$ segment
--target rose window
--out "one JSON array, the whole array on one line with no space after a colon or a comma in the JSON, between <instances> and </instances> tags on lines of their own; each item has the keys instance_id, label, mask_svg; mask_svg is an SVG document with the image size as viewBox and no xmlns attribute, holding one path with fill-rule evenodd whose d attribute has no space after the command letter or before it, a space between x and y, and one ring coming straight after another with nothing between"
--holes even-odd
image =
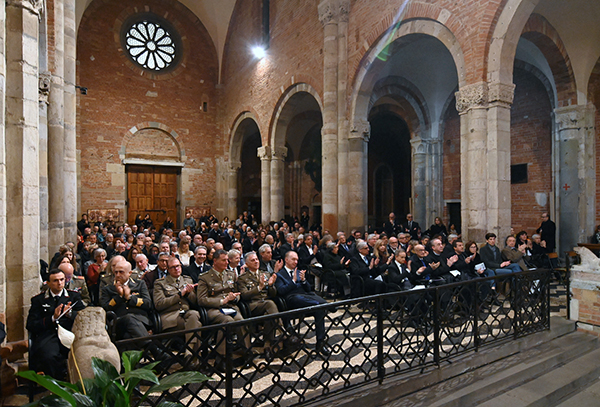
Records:
<instances>
[{"instance_id":1,"label":"rose window","mask_svg":"<svg viewBox=\"0 0 600 407\"><path fill-rule=\"evenodd\" d=\"M125 45L131 59L142 67L152 71L161 71L171 66L175 60L177 51L173 35L163 26L156 22L146 20L133 23L125 33Z\"/></svg>"}]
</instances>

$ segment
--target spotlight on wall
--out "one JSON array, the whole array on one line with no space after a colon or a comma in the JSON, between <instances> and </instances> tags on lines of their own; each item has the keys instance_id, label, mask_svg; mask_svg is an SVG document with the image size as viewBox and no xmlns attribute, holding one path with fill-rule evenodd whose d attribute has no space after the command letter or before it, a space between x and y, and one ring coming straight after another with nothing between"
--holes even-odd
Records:
<instances>
[{"instance_id":1,"label":"spotlight on wall","mask_svg":"<svg viewBox=\"0 0 600 407\"><path fill-rule=\"evenodd\" d=\"M75 87L80 90L80 94L83 95L87 95L88 88L86 87L84 87L77 85Z\"/></svg>"},{"instance_id":2,"label":"spotlight on wall","mask_svg":"<svg viewBox=\"0 0 600 407\"><path fill-rule=\"evenodd\" d=\"M252 48L252 52L254 56L258 59L261 59L265 57L266 55L266 49L262 46L255 46Z\"/></svg>"}]
</instances>

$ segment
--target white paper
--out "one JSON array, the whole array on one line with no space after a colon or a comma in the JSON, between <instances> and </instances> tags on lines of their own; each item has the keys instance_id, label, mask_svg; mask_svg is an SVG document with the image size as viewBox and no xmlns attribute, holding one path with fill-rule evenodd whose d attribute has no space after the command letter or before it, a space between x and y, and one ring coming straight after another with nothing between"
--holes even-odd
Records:
<instances>
[{"instance_id":1,"label":"white paper","mask_svg":"<svg viewBox=\"0 0 600 407\"><path fill-rule=\"evenodd\" d=\"M377 276L374 280L383 282L383 279L381 275Z\"/></svg>"},{"instance_id":2,"label":"white paper","mask_svg":"<svg viewBox=\"0 0 600 407\"><path fill-rule=\"evenodd\" d=\"M69 349L70 349L75 338L75 335L70 331L64 328L59 324L58 325L58 335L59 339L63 346L64 346Z\"/></svg>"},{"instance_id":3,"label":"white paper","mask_svg":"<svg viewBox=\"0 0 600 407\"><path fill-rule=\"evenodd\" d=\"M479 271L487 269L486 268L484 263L480 263L476 265L475 266L475 270Z\"/></svg>"},{"instance_id":4,"label":"white paper","mask_svg":"<svg viewBox=\"0 0 600 407\"><path fill-rule=\"evenodd\" d=\"M451 274L455 277L457 277L461 275L461 272L457 270L450 270L449 273Z\"/></svg>"}]
</instances>

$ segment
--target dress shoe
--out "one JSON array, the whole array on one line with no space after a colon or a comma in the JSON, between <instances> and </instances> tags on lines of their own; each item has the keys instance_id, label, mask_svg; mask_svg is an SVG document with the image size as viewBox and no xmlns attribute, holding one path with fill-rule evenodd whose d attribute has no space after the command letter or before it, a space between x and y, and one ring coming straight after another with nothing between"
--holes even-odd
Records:
<instances>
[{"instance_id":1,"label":"dress shoe","mask_svg":"<svg viewBox=\"0 0 600 407\"><path fill-rule=\"evenodd\" d=\"M274 360L274 355L272 350L268 347L264 348L263 356L264 358L267 362L270 362Z\"/></svg>"},{"instance_id":2,"label":"dress shoe","mask_svg":"<svg viewBox=\"0 0 600 407\"><path fill-rule=\"evenodd\" d=\"M332 353L331 350L324 341L319 341L318 343L317 341L316 349L318 353L325 357L329 357L331 354Z\"/></svg>"}]
</instances>

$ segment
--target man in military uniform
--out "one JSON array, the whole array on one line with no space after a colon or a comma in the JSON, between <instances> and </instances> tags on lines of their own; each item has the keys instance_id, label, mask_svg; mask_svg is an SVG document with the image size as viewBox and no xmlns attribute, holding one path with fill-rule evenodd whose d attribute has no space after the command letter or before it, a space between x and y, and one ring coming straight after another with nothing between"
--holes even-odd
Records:
<instances>
[{"instance_id":1,"label":"man in military uniform","mask_svg":"<svg viewBox=\"0 0 600 407\"><path fill-rule=\"evenodd\" d=\"M279 313L276 304L269 298L273 298L278 294L274 284L277 278L277 273L270 274L259 270L259 260L256 252L250 252L245 255L246 272L239 277L237 283L237 287L242 299L247 302L252 316L268 315ZM264 357L269 361L273 359L273 354L271 349L271 345L275 336L275 330L277 325L275 320L270 320L265 322L264 337L265 344L264 351Z\"/></svg>"},{"instance_id":2,"label":"man in military uniform","mask_svg":"<svg viewBox=\"0 0 600 407\"><path fill-rule=\"evenodd\" d=\"M191 308L196 304L197 300L195 289L198 284L193 284L191 277L182 275L182 267L178 258L171 256L168 260L168 275L164 278L157 280L154 285L154 294L153 294L155 309L159 312L163 331L196 329L201 327L200 315L198 311ZM192 334L186 334L186 340L193 349L193 353L191 358L189 367L193 370L198 367L198 361L196 357L198 353L199 343L196 336Z\"/></svg>"},{"instance_id":3,"label":"man in military uniform","mask_svg":"<svg viewBox=\"0 0 600 407\"><path fill-rule=\"evenodd\" d=\"M207 308L208 320L209 324L217 324L226 323L243 319L238 308L235 304L239 301L240 293L234 291L235 285L235 272L227 270L228 262L227 252L223 250L217 250L214 255L213 260L213 267L207 272L199 276L197 290L198 305ZM244 329L236 329L236 333L238 338L237 350L245 356L251 356L251 354L246 355L246 351L249 347L250 341ZM226 345L222 329L217 334L217 351L220 355L224 355ZM217 367L220 371L225 364L222 358L217 363Z\"/></svg>"},{"instance_id":4,"label":"man in military uniform","mask_svg":"<svg viewBox=\"0 0 600 407\"><path fill-rule=\"evenodd\" d=\"M48 289L32 298L26 326L31 336L32 343L30 360L32 364L31 369L37 371L42 371L46 374L62 381L66 375L66 361L69 350L61 344L58 334L58 324L68 330L72 329L73 323L78 311L84 308L81 296L78 292L65 289L65 276L62 270L54 269L49 272Z\"/></svg>"},{"instance_id":5,"label":"man in military uniform","mask_svg":"<svg viewBox=\"0 0 600 407\"><path fill-rule=\"evenodd\" d=\"M84 306L89 306L91 303L91 298L87 286L86 282L84 277L74 275L74 270L73 266L69 263L62 263L57 267L65 274L65 287L67 290L79 292L80 296L81 295ZM49 288L48 284L44 283L42 287L42 292L46 292Z\"/></svg>"}]
</instances>

